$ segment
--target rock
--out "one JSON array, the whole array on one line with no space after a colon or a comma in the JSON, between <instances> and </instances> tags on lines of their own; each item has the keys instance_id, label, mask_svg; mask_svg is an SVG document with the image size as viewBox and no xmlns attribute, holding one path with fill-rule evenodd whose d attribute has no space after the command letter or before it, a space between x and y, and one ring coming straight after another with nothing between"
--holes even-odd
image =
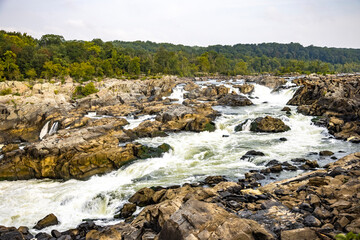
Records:
<instances>
[{"instance_id":1,"label":"rock","mask_svg":"<svg viewBox=\"0 0 360 240\"><path fill-rule=\"evenodd\" d=\"M311 186L317 186L317 187L321 186L328 185L328 183L325 178L321 177L315 177L310 179L309 178L308 185Z\"/></svg>"},{"instance_id":2,"label":"rock","mask_svg":"<svg viewBox=\"0 0 360 240\"><path fill-rule=\"evenodd\" d=\"M321 156L330 156L334 155L334 153L330 151L326 150L324 151L320 151L319 154Z\"/></svg>"},{"instance_id":3,"label":"rock","mask_svg":"<svg viewBox=\"0 0 360 240\"><path fill-rule=\"evenodd\" d=\"M316 160L312 161L308 160L306 160L304 164L300 166L300 169L306 170L318 168L319 166Z\"/></svg>"},{"instance_id":4,"label":"rock","mask_svg":"<svg viewBox=\"0 0 360 240\"><path fill-rule=\"evenodd\" d=\"M159 240L168 239L249 239L273 239L272 235L266 231L263 227L254 221L239 218L235 215L229 213L215 204L201 202L196 200L188 200L179 210L174 213L168 221L166 221L159 234Z\"/></svg>"},{"instance_id":5,"label":"rock","mask_svg":"<svg viewBox=\"0 0 360 240\"><path fill-rule=\"evenodd\" d=\"M60 232L56 230L52 230L51 233L52 236L56 238L60 238L61 237L61 233Z\"/></svg>"},{"instance_id":6,"label":"rock","mask_svg":"<svg viewBox=\"0 0 360 240\"><path fill-rule=\"evenodd\" d=\"M248 106L253 104L249 99L244 96L240 95L230 94L228 94L218 100L217 104L219 105L228 106Z\"/></svg>"},{"instance_id":7,"label":"rock","mask_svg":"<svg viewBox=\"0 0 360 240\"><path fill-rule=\"evenodd\" d=\"M360 218L356 218L358 219L353 220L351 223L346 226L346 231L356 233L360 233Z\"/></svg>"},{"instance_id":8,"label":"rock","mask_svg":"<svg viewBox=\"0 0 360 240\"><path fill-rule=\"evenodd\" d=\"M269 168L271 173L278 173L282 171L283 169L281 164L276 165L272 166Z\"/></svg>"},{"instance_id":9,"label":"rock","mask_svg":"<svg viewBox=\"0 0 360 240\"><path fill-rule=\"evenodd\" d=\"M281 164L279 161L274 159L274 160L269 161L265 166L267 167Z\"/></svg>"},{"instance_id":10,"label":"rock","mask_svg":"<svg viewBox=\"0 0 360 240\"><path fill-rule=\"evenodd\" d=\"M153 203L152 198L155 192L155 191L149 188L143 188L139 190L129 199L129 202L136 204L136 205L141 207L146 206Z\"/></svg>"},{"instance_id":11,"label":"rock","mask_svg":"<svg viewBox=\"0 0 360 240\"><path fill-rule=\"evenodd\" d=\"M36 233L35 238L38 240L52 240L52 236L46 233L41 232L37 234Z\"/></svg>"},{"instance_id":12,"label":"rock","mask_svg":"<svg viewBox=\"0 0 360 240\"><path fill-rule=\"evenodd\" d=\"M267 116L263 118L262 117L256 118L251 124L250 130L254 132L272 132L274 133L288 131L290 130L290 127L284 124L284 122L280 119L275 118L268 116Z\"/></svg>"},{"instance_id":13,"label":"rock","mask_svg":"<svg viewBox=\"0 0 360 240\"><path fill-rule=\"evenodd\" d=\"M31 238L24 238L24 236L19 230L14 227L10 227L8 228L0 225L0 239L3 240L18 240L31 239L32 237L32 235Z\"/></svg>"},{"instance_id":14,"label":"rock","mask_svg":"<svg viewBox=\"0 0 360 240\"><path fill-rule=\"evenodd\" d=\"M38 221L36 225L34 227L35 229L40 230L42 229L50 226L57 225L59 222L57 218L54 214L50 214L48 215L42 219Z\"/></svg>"},{"instance_id":15,"label":"rock","mask_svg":"<svg viewBox=\"0 0 360 240\"><path fill-rule=\"evenodd\" d=\"M360 94L357 90L359 86L358 76L331 76L330 78L314 79L305 79L303 82L303 86L297 90L293 97L287 104L299 106L298 111L307 115L320 116L321 124L326 126L331 134L338 138L350 141L353 140L358 143L360 137L359 132L360 126L359 117L360 112L354 109L359 109L360 103Z\"/></svg>"},{"instance_id":16,"label":"rock","mask_svg":"<svg viewBox=\"0 0 360 240\"><path fill-rule=\"evenodd\" d=\"M291 110L291 108L285 106L285 107L282 108L281 111L290 112Z\"/></svg>"},{"instance_id":17,"label":"rock","mask_svg":"<svg viewBox=\"0 0 360 240\"><path fill-rule=\"evenodd\" d=\"M281 240L295 240L293 239L319 240L315 231L314 231L309 228L301 228L299 229L290 230L282 231L281 234Z\"/></svg>"},{"instance_id":18,"label":"rock","mask_svg":"<svg viewBox=\"0 0 360 240\"><path fill-rule=\"evenodd\" d=\"M17 144L8 144L1 148L1 152L4 154L15 150L19 149L19 145Z\"/></svg>"},{"instance_id":19,"label":"rock","mask_svg":"<svg viewBox=\"0 0 360 240\"><path fill-rule=\"evenodd\" d=\"M244 84L240 85L235 85L232 87L237 88L239 89L241 93L246 94L252 93L254 89L254 85L250 84Z\"/></svg>"},{"instance_id":20,"label":"rock","mask_svg":"<svg viewBox=\"0 0 360 240\"><path fill-rule=\"evenodd\" d=\"M127 218L131 216L136 210L136 204L132 203L128 203L124 204L124 205L120 211L121 212L113 217L117 218Z\"/></svg>"},{"instance_id":21,"label":"rock","mask_svg":"<svg viewBox=\"0 0 360 240\"><path fill-rule=\"evenodd\" d=\"M305 217L304 221L304 225L310 227L317 227L321 226L321 224L320 220L319 220L315 217L313 215L309 215Z\"/></svg>"},{"instance_id":22,"label":"rock","mask_svg":"<svg viewBox=\"0 0 360 240\"><path fill-rule=\"evenodd\" d=\"M287 138L283 137L279 138L280 141L287 141Z\"/></svg>"},{"instance_id":23,"label":"rock","mask_svg":"<svg viewBox=\"0 0 360 240\"><path fill-rule=\"evenodd\" d=\"M309 204L305 202L304 202L300 204L299 207L301 209L309 212L313 212L313 209L310 204Z\"/></svg>"},{"instance_id":24,"label":"rock","mask_svg":"<svg viewBox=\"0 0 360 240\"><path fill-rule=\"evenodd\" d=\"M316 207L313 213L316 217L322 220L331 218L332 216L332 214L327 210L322 207Z\"/></svg>"},{"instance_id":25,"label":"rock","mask_svg":"<svg viewBox=\"0 0 360 240\"><path fill-rule=\"evenodd\" d=\"M210 176L206 177L204 181L205 181L206 184L213 185L217 184L221 182L227 181L224 176Z\"/></svg>"}]
</instances>

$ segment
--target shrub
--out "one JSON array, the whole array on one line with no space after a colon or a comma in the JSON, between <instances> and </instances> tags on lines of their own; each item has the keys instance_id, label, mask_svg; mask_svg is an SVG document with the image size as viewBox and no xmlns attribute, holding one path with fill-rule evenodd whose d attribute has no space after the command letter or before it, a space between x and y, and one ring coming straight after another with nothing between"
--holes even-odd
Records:
<instances>
[{"instance_id":1,"label":"shrub","mask_svg":"<svg viewBox=\"0 0 360 240\"><path fill-rule=\"evenodd\" d=\"M91 94L96 93L99 91L95 86L93 82L90 82L83 87L81 86L77 86L74 93L75 97L79 98L87 96Z\"/></svg>"},{"instance_id":2,"label":"shrub","mask_svg":"<svg viewBox=\"0 0 360 240\"><path fill-rule=\"evenodd\" d=\"M7 88L0 91L0 96L3 96L11 94L12 92L11 88Z\"/></svg>"}]
</instances>

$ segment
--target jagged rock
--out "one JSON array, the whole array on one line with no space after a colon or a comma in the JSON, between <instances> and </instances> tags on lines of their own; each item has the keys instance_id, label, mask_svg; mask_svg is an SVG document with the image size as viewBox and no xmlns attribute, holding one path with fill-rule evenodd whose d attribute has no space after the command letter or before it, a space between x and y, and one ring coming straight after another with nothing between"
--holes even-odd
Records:
<instances>
[{"instance_id":1,"label":"jagged rock","mask_svg":"<svg viewBox=\"0 0 360 240\"><path fill-rule=\"evenodd\" d=\"M301 229L297 229L284 231L281 232L281 240L289 240L300 239L319 240L319 238L317 236L316 232L309 228L299 228Z\"/></svg>"},{"instance_id":2,"label":"jagged rock","mask_svg":"<svg viewBox=\"0 0 360 240\"><path fill-rule=\"evenodd\" d=\"M141 207L148 205L153 203L152 198L155 192L155 191L149 188L143 188L139 190L129 199L129 202L133 203Z\"/></svg>"},{"instance_id":3,"label":"jagged rock","mask_svg":"<svg viewBox=\"0 0 360 240\"><path fill-rule=\"evenodd\" d=\"M290 112L291 110L291 108L285 106L285 107L282 108L281 111Z\"/></svg>"},{"instance_id":4,"label":"jagged rock","mask_svg":"<svg viewBox=\"0 0 360 240\"><path fill-rule=\"evenodd\" d=\"M159 240L166 239L205 239L266 239L273 239L272 235L266 231L263 227L254 221L239 218L235 215L229 213L215 204L206 203L195 200L189 200L176 212L171 217L168 221L166 221L159 234Z\"/></svg>"},{"instance_id":5,"label":"jagged rock","mask_svg":"<svg viewBox=\"0 0 360 240\"><path fill-rule=\"evenodd\" d=\"M121 212L113 217L117 218L127 218L131 216L136 210L136 204L132 203L128 203L124 204L124 205L120 211Z\"/></svg>"},{"instance_id":6,"label":"jagged rock","mask_svg":"<svg viewBox=\"0 0 360 240\"><path fill-rule=\"evenodd\" d=\"M302 82L303 86L297 90L292 99L286 104L299 106L298 111L306 115L321 116L323 120L323 123L335 137L355 142L360 142L360 121L360 112L356 110L360 108L360 102L359 81L358 76L342 76L340 77L320 79L306 79Z\"/></svg>"},{"instance_id":7,"label":"jagged rock","mask_svg":"<svg viewBox=\"0 0 360 240\"><path fill-rule=\"evenodd\" d=\"M35 229L40 230L42 229L50 226L57 225L59 222L57 218L54 214L50 214L48 215L42 219L38 221L36 225L34 227Z\"/></svg>"},{"instance_id":8,"label":"jagged rock","mask_svg":"<svg viewBox=\"0 0 360 240\"><path fill-rule=\"evenodd\" d=\"M289 131L290 129L290 127L286 125L285 124L281 119L274 118L269 116L265 116L267 117L262 117L256 118L251 124L250 130L254 132L275 132L273 133Z\"/></svg>"},{"instance_id":9,"label":"jagged rock","mask_svg":"<svg viewBox=\"0 0 360 240\"><path fill-rule=\"evenodd\" d=\"M228 94L218 100L217 103L218 105L231 106L248 106L253 104L249 99L244 96L240 95L232 94Z\"/></svg>"},{"instance_id":10,"label":"jagged rock","mask_svg":"<svg viewBox=\"0 0 360 240\"><path fill-rule=\"evenodd\" d=\"M250 84L245 84L247 83L240 85L235 85L232 87L237 88L239 89L241 93L246 94L252 93L254 89L254 85Z\"/></svg>"},{"instance_id":11,"label":"jagged rock","mask_svg":"<svg viewBox=\"0 0 360 240\"><path fill-rule=\"evenodd\" d=\"M227 181L224 176L209 176L207 177L206 177L204 181L205 181L206 184L217 184L221 182Z\"/></svg>"}]
</instances>

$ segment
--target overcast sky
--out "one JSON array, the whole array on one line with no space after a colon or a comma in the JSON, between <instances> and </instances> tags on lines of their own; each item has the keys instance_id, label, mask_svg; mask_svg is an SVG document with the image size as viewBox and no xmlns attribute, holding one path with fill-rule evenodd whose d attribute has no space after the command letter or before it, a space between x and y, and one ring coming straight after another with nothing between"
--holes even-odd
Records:
<instances>
[{"instance_id":1,"label":"overcast sky","mask_svg":"<svg viewBox=\"0 0 360 240\"><path fill-rule=\"evenodd\" d=\"M238 43L249 43L278 42L282 43L297 42L307 46L312 44L318 46L360 48L360 0L0 0L0 29L11 31L25 32L37 38L49 33L61 35L66 39L91 40L98 37L105 41L114 40L132 41L137 40L177 43L187 45L195 45L204 46L218 44L232 45Z\"/></svg>"}]
</instances>

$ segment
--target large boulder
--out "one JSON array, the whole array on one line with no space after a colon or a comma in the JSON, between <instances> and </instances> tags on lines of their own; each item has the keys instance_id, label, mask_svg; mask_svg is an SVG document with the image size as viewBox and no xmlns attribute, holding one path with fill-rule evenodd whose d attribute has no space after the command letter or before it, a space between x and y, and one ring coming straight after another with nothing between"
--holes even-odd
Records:
<instances>
[{"instance_id":1,"label":"large boulder","mask_svg":"<svg viewBox=\"0 0 360 240\"><path fill-rule=\"evenodd\" d=\"M270 117L272 116L266 116L265 118L261 117L257 118L252 122L250 126L250 130L254 132L273 132L273 133L289 131L290 129L290 127L285 124L281 119Z\"/></svg>"},{"instance_id":2,"label":"large boulder","mask_svg":"<svg viewBox=\"0 0 360 240\"><path fill-rule=\"evenodd\" d=\"M248 106L254 104L246 97L241 95L233 94L227 94L218 100L217 103L218 105L231 106Z\"/></svg>"},{"instance_id":3,"label":"large boulder","mask_svg":"<svg viewBox=\"0 0 360 240\"><path fill-rule=\"evenodd\" d=\"M47 227L55 225L57 225L59 222L57 218L54 214L49 214L42 219L38 221L36 225L35 224L34 229L40 230Z\"/></svg>"},{"instance_id":4,"label":"large boulder","mask_svg":"<svg viewBox=\"0 0 360 240\"><path fill-rule=\"evenodd\" d=\"M181 206L181 208L173 214L169 220L165 222L159 234L159 240L172 239L176 240L187 239L227 239L231 240L242 239L273 239L273 236L269 233L259 224L251 220L242 219L233 214L230 213L215 204L210 203L206 203L196 200L191 199Z\"/></svg>"}]
</instances>

